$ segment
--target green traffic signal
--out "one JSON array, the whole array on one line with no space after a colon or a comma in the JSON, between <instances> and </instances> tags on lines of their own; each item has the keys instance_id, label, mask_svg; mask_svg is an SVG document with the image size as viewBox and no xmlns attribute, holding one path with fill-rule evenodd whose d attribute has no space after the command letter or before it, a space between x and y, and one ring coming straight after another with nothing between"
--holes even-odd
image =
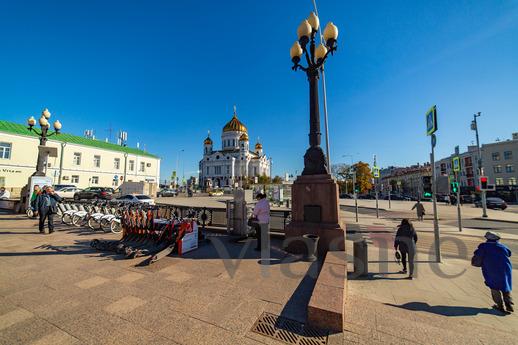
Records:
<instances>
[{"instance_id":1,"label":"green traffic signal","mask_svg":"<svg viewBox=\"0 0 518 345\"><path fill-rule=\"evenodd\" d=\"M433 195L431 193L427 192L425 192L424 195L424 197L430 197Z\"/></svg>"},{"instance_id":2,"label":"green traffic signal","mask_svg":"<svg viewBox=\"0 0 518 345\"><path fill-rule=\"evenodd\" d=\"M451 185L451 189L453 193L457 193L458 191L459 186L458 182L452 182Z\"/></svg>"}]
</instances>

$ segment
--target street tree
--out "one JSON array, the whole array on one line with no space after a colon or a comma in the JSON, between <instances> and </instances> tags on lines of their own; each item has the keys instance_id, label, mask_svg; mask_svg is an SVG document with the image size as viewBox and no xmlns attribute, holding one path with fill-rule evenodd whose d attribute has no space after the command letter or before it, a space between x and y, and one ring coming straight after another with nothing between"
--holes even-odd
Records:
<instances>
[{"instance_id":1,"label":"street tree","mask_svg":"<svg viewBox=\"0 0 518 345\"><path fill-rule=\"evenodd\" d=\"M373 188L372 180L373 178L369 164L361 161L353 165L356 172L356 180L358 188L360 193L366 193Z\"/></svg>"}]
</instances>

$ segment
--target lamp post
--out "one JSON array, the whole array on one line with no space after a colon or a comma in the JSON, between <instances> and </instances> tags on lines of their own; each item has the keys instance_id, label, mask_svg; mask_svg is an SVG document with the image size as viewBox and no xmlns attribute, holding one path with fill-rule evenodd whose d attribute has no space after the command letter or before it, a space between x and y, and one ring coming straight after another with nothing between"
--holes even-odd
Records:
<instances>
[{"instance_id":1,"label":"lamp post","mask_svg":"<svg viewBox=\"0 0 518 345\"><path fill-rule=\"evenodd\" d=\"M320 146L321 142L318 85L318 79L324 64L329 54L333 54L337 47L336 40L338 36L338 28L331 22L328 23L324 31L324 35L325 45L321 43L317 48L315 42L315 36L319 28L319 18L312 12L308 18L302 21L297 30L298 40L293 45L290 50L290 54L293 65L292 69L295 71L299 69L305 72L309 80L310 120L309 147L304 156L304 169L301 175L307 175L328 174L329 170L324 152ZM307 66L299 65L302 55L304 54ZM309 52L307 48L309 42Z\"/></svg>"},{"instance_id":2,"label":"lamp post","mask_svg":"<svg viewBox=\"0 0 518 345\"><path fill-rule=\"evenodd\" d=\"M55 131L51 133L48 132L50 125L49 121L48 121L51 116L51 114L46 107L42 112L41 116L38 122L40 127L40 131L35 127L36 121L32 115L27 121L29 131L34 132L39 136L40 140L40 146L46 146L47 138L51 136L59 134L62 127L62 125L58 119L53 124L53 126ZM32 176L45 176L44 169L47 155L42 153L40 149L38 153L38 158L36 167L36 171Z\"/></svg>"},{"instance_id":3,"label":"lamp post","mask_svg":"<svg viewBox=\"0 0 518 345\"><path fill-rule=\"evenodd\" d=\"M474 114L474 119L471 124L471 129L474 130L476 134L477 152L478 157L477 158L478 176L484 176L484 173L482 163L481 150L480 146L478 128L477 117L480 117L481 113L482 112L477 112L479 113ZM483 212L482 217L488 217L487 214L486 195L486 191L481 189L481 200L482 204ZM481 188L480 183L479 181L479 187Z\"/></svg>"}]
</instances>

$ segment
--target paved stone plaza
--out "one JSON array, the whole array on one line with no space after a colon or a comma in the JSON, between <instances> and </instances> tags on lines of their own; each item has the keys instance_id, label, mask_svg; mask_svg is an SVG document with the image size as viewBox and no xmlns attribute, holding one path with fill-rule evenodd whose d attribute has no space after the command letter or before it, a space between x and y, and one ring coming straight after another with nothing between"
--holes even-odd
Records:
<instances>
[{"instance_id":1,"label":"paved stone plaza","mask_svg":"<svg viewBox=\"0 0 518 345\"><path fill-rule=\"evenodd\" d=\"M121 260L117 257L93 251L88 242L94 238L117 238L113 235L60 226L60 230L52 235L37 234L36 222L23 216L3 214L0 220L0 344L283 344L274 339L252 332L252 327L264 311L303 322L306 318L306 307L315 280L302 278L316 267L282 251L280 241L273 240L272 260L264 263L253 249L254 243L237 244L230 242L226 236L210 233L210 242L183 257L167 257L150 267L134 267L140 260ZM478 270L470 267L468 260L446 258L440 268L447 275L467 271L455 279L438 276L434 271L437 265L428 263L430 258L420 252L417 279L410 281L396 273L399 269L390 256L388 261L374 245L370 251L370 276L365 278L349 280L343 333L329 335L328 344L515 344L518 333L517 315L499 315L490 309L491 301ZM363 215L359 226L372 227L392 226L390 222ZM343 213L350 220L350 213Z\"/></svg>"}]
</instances>

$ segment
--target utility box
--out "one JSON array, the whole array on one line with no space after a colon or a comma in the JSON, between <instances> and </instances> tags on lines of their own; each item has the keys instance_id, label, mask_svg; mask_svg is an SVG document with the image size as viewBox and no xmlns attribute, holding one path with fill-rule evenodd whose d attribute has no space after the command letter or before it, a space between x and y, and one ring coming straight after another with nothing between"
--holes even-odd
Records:
<instances>
[{"instance_id":1,"label":"utility box","mask_svg":"<svg viewBox=\"0 0 518 345\"><path fill-rule=\"evenodd\" d=\"M157 183L153 182L125 182L117 189L121 195L130 194L142 194L147 195L151 197L156 197L157 191Z\"/></svg>"}]
</instances>

